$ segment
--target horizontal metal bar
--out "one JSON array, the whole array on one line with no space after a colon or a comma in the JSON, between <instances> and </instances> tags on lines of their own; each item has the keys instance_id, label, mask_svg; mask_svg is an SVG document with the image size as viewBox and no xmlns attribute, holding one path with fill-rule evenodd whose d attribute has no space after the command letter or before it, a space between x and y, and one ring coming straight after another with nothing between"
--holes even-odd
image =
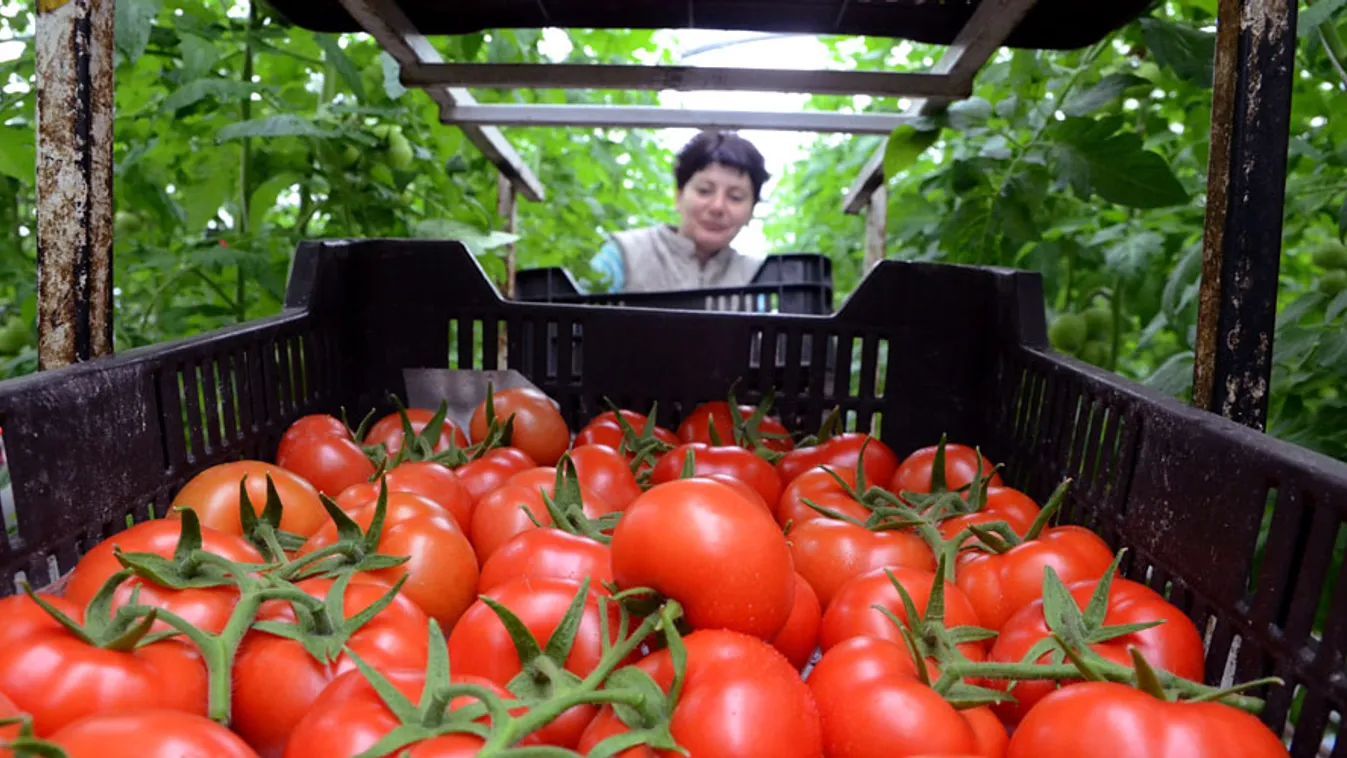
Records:
<instances>
[{"instance_id":1,"label":"horizontal metal bar","mask_svg":"<svg viewBox=\"0 0 1347 758\"><path fill-rule=\"evenodd\" d=\"M661 128L744 129L873 134L887 134L910 118L899 114L808 112L777 112L677 109L651 106L562 105L458 105L441 109L441 119L448 124L486 124L540 127L544 126Z\"/></svg>"},{"instance_id":2,"label":"horizontal metal bar","mask_svg":"<svg viewBox=\"0 0 1347 758\"><path fill-rule=\"evenodd\" d=\"M443 58L427 39L417 31L395 0L340 0L348 12L403 68L443 62ZM491 126L464 124L462 128L465 135L518 189L522 196L539 203L545 196L543 185L499 130ZM465 88L433 87L425 90L443 108L458 105L471 106L477 104L475 99Z\"/></svg>"},{"instance_id":3,"label":"horizontal metal bar","mask_svg":"<svg viewBox=\"0 0 1347 758\"><path fill-rule=\"evenodd\" d=\"M401 71L402 84L411 87L438 85L500 89L520 88L537 89L596 89L633 90L797 92L815 94L848 95L861 94L884 97L927 96L965 97L971 94L970 83L945 74L875 71L840 71L678 66L500 63L437 63L406 66Z\"/></svg>"},{"instance_id":4,"label":"horizontal metal bar","mask_svg":"<svg viewBox=\"0 0 1347 758\"><path fill-rule=\"evenodd\" d=\"M1035 4L1036 0L983 0L960 32L929 73L949 75L960 89L971 94L973 81L977 73L996 52ZM843 208L846 213L855 214L867 207L870 194L884 181L883 162L886 145L880 145L864 166L844 197ZM903 115L914 118L937 112L963 96L955 97L936 96L913 102Z\"/></svg>"}]
</instances>

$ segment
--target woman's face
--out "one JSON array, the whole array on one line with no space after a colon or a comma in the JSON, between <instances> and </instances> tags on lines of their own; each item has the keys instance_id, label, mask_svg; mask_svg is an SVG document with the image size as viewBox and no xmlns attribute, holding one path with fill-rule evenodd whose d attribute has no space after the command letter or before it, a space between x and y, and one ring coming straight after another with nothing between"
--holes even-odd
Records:
<instances>
[{"instance_id":1,"label":"woman's face","mask_svg":"<svg viewBox=\"0 0 1347 758\"><path fill-rule=\"evenodd\" d=\"M692 176L679 193L677 199L677 207L682 219L680 233L693 240L699 253L708 254L718 251L727 246L751 218L754 204L753 186L747 173L717 163L712 163Z\"/></svg>"}]
</instances>

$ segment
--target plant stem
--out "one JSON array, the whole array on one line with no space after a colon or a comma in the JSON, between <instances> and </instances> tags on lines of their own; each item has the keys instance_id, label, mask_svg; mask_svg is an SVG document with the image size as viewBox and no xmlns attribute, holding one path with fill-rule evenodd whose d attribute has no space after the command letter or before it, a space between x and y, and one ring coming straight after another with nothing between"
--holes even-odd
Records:
<instances>
[{"instance_id":1,"label":"plant stem","mask_svg":"<svg viewBox=\"0 0 1347 758\"><path fill-rule=\"evenodd\" d=\"M1112 295L1110 299L1112 328L1109 370L1116 372L1118 368L1118 362L1121 344L1123 285L1122 275L1115 276Z\"/></svg>"},{"instance_id":2,"label":"plant stem","mask_svg":"<svg viewBox=\"0 0 1347 758\"><path fill-rule=\"evenodd\" d=\"M251 138L244 138L241 143L239 217L236 226L240 233L240 242L248 249L252 248L250 233ZM254 72L253 33L257 19L257 3L250 0L248 6L248 19L245 32L242 80L245 85L251 85ZM236 320L241 323L246 320L247 307L246 300L246 275L244 266L241 260L237 267L236 290L234 300ZM240 116L242 121L251 120L252 114L251 94L245 94L240 105Z\"/></svg>"}]
</instances>

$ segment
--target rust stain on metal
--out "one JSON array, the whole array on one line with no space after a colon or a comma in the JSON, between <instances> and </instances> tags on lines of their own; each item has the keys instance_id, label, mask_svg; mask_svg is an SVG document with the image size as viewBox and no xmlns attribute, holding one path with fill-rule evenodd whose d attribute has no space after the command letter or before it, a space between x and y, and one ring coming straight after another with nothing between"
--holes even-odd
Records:
<instances>
[{"instance_id":1,"label":"rust stain on metal","mask_svg":"<svg viewBox=\"0 0 1347 758\"><path fill-rule=\"evenodd\" d=\"M1230 202L1230 153L1235 104L1235 88L1239 54L1240 16L1239 0L1220 0L1218 26L1213 87L1212 128L1208 170L1208 190L1199 295L1192 404L1201 408L1212 408L1215 361L1218 338L1221 297L1222 255L1225 248L1225 230Z\"/></svg>"},{"instance_id":2,"label":"rust stain on metal","mask_svg":"<svg viewBox=\"0 0 1347 758\"><path fill-rule=\"evenodd\" d=\"M113 61L113 4L96 0L75 0L38 17L36 51L38 146L37 161L38 231L38 287L39 367L48 369L108 354L112 347L112 284L111 277L112 215Z\"/></svg>"}]
</instances>

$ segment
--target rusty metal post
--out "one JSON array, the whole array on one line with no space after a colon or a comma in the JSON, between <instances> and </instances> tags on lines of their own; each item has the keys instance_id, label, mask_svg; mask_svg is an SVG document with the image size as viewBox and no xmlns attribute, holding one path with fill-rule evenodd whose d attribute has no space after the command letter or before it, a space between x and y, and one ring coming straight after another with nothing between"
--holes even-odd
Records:
<instances>
[{"instance_id":1,"label":"rusty metal post","mask_svg":"<svg viewBox=\"0 0 1347 758\"><path fill-rule=\"evenodd\" d=\"M881 183L870 195L866 217L863 274L869 271L886 256L887 218L888 202L886 185Z\"/></svg>"},{"instance_id":2,"label":"rusty metal post","mask_svg":"<svg viewBox=\"0 0 1347 758\"><path fill-rule=\"evenodd\" d=\"M1265 425L1269 398L1278 285L1296 35L1296 0L1220 0L1213 94L1212 131L1192 404L1262 431Z\"/></svg>"},{"instance_id":3,"label":"rusty metal post","mask_svg":"<svg viewBox=\"0 0 1347 758\"><path fill-rule=\"evenodd\" d=\"M113 349L112 302L114 27L114 0L39 0L36 24L37 134L37 201L39 369L50 369L106 355Z\"/></svg>"}]
</instances>

